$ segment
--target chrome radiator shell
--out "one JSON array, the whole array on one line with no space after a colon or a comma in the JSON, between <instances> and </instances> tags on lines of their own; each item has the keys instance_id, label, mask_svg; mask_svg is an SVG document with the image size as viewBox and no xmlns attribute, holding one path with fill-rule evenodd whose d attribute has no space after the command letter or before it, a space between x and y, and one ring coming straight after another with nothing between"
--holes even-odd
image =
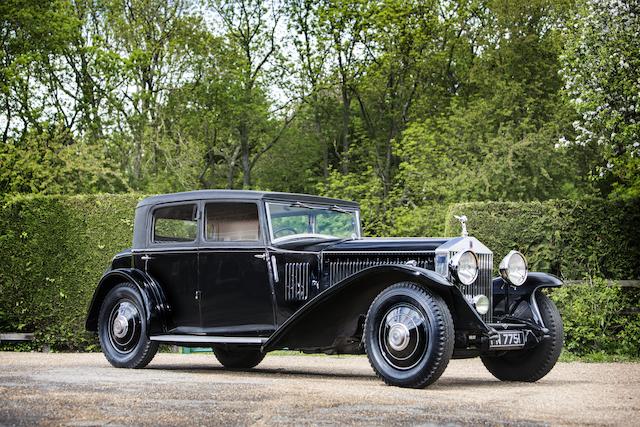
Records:
<instances>
[{"instance_id":1,"label":"chrome radiator shell","mask_svg":"<svg viewBox=\"0 0 640 427\"><path fill-rule=\"evenodd\" d=\"M478 276L472 284L467 286L460 284L457 285L462 293L471 303L474 297L481 294L487 296L490 302L490 310L485 314L479 316L486 322L491 322L493 318L493 289L492 285L493 269L493 253L489 248L474 237L463 236L451 239L436 249L435 254L436 263L435 270L439 273L446 276L451 280L449 269L449 262L458 252L470 250L477 254L479 269Z\"/></svg>"}]
</instances>

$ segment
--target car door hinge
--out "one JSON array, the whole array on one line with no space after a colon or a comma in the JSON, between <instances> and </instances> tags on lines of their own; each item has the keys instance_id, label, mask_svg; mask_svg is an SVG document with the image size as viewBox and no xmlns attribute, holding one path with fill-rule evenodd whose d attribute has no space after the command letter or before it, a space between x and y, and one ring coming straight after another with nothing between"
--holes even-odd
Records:
<instances>
[{"instance_id":1,"label":"car door hinge","mask_svg":"<svg viewBox=\"0 0 640 427\"><path fill-rule=\"evenodd\" d=\"M202 291L198 290L196 291L195 292L195 300L200 300L201 296L201 292Z\"/></svg>"}]
</instances>

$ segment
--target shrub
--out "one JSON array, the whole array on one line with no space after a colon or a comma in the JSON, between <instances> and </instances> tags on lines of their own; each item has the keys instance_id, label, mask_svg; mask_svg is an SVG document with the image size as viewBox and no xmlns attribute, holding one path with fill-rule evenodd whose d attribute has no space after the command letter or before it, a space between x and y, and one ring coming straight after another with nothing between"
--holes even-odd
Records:
<instances>
[{"instance_id":1,"label":"shrub","mask_svg":"<svg viewBox=\"0 0 640 427\"><path fill-rule=\"evenodd\" d=\"M35 347L46 343L54 349L81 350L90 348L96 342L94 337L84 331L84 322L89 303L99 278L115 253L131 245L134 208L141 195L95 195L90 196L58 196L18 197L3 203L0 212L0 331L34 331L36 335Z\"/></svg>"},{"instance_id":2,"label":"shrub","mask_svg":"<svg viewBox=\"0 0 640 427\"><path fill-rule=\"evenodd\" d=\"M604 279L596 279L580 285L563 287L552 292L551 297L558 306L562 314L565 331L565 349L573 354L581 356L596 354L621 355L635 357L640 357L640 315L628 310L632 307L637 307L640 300L638 289L622 288L616 285L608 285Z\"/></svg>"}]
</instances>

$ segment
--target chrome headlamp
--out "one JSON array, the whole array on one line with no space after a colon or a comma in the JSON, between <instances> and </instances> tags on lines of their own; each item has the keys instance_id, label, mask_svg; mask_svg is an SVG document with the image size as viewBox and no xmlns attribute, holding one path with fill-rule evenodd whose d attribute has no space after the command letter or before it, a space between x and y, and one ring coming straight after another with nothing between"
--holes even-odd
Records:
<instances>
[{"instance_id":1,"label":"chrome headlamp","mask_svg":"<svg viewBox=\"0 0 640 427\"><path fill-rule=\"evenodd\" d=\"M450 269L454 278L456 278L462 285L471 285L477 278L479 270L478 258L474 252L468 250L459 252L454 256L450 262Z\"/></svg>"},{"instance_id":2,"label":"chrome headlamp","mask_svg":"<svg viewBox=\"0 0 640 427\"><path fill-rule=\"evenodd\" d=\"M500 263L499 268L501 276L506 282L514 286L520 286L525 282L528 274L528 266L525 258L519 251L511 250Z\"/></svg>"}]
</instances>

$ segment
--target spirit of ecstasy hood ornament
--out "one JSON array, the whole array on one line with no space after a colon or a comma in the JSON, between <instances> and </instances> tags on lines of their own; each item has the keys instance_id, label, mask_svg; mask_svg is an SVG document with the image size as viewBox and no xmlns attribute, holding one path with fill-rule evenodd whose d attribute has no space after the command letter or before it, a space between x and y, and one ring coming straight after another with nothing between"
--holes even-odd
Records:
<instances>
[{"instance_id":1,"label":"spirit of ecstasy hood ornament","mask_svg":"<svg viewBox=\"0 0 640 427\"><path fill-rule=\"evenodd\" d=\"M467 220L467 217L464 215L459 216L455 215L453 216L457 219L458 219L461 224L462 230L462 234L461 232L462 237L467 237L468 235L466 224Z\"/></svg>"}]
</instances>

